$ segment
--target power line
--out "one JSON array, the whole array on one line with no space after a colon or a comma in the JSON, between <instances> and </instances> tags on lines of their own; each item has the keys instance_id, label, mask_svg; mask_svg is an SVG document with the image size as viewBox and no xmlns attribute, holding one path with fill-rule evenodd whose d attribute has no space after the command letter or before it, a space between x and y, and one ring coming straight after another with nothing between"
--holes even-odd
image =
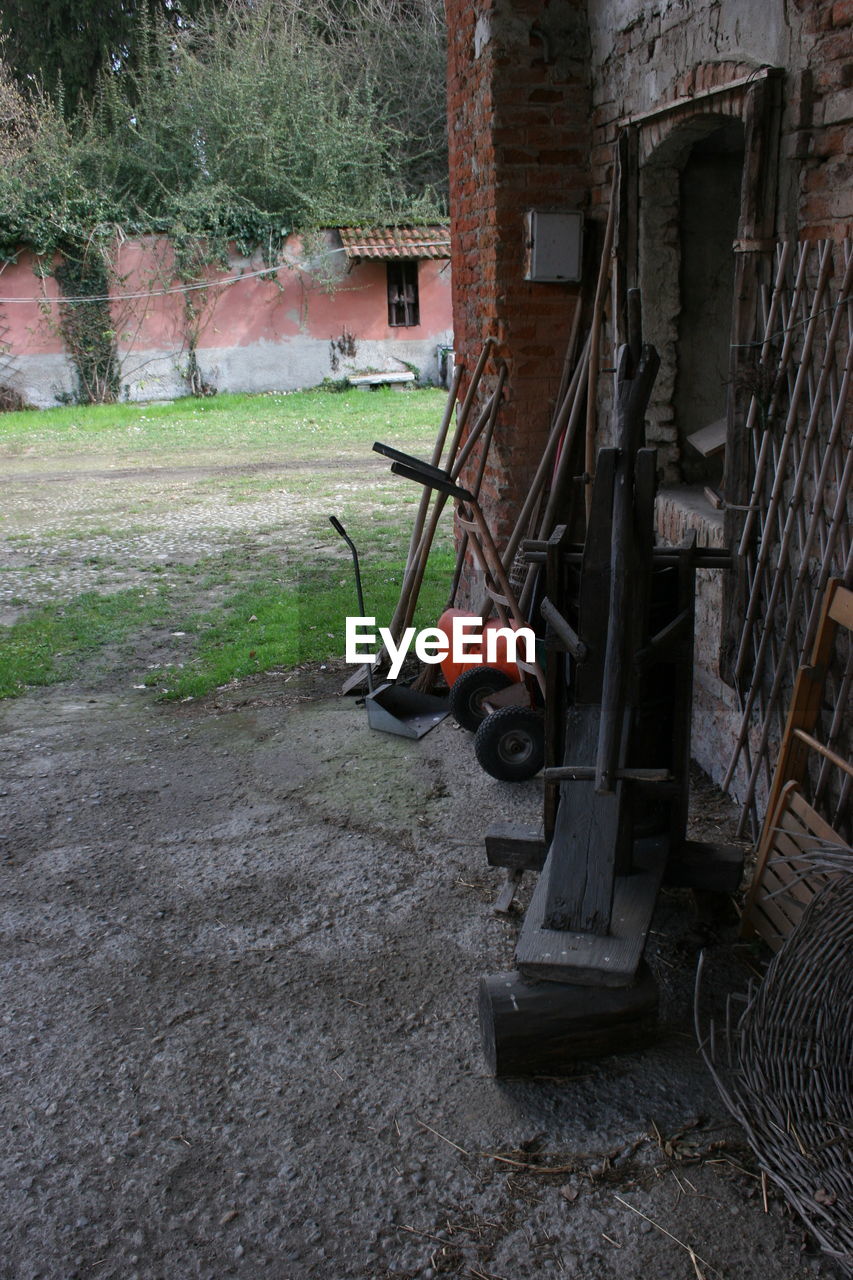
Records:
<instances>
[{"instance_id":1,"label":"power line","mask_svg":"<svg viewBox=\"0 0 853 1280\"><path fill-rule=\"evenodd\" d=\"M229 286L249 279L273 275L285 268L307 272L307 267L296 261L286 260L277 265L214 280L131 293L66 297L66 296L50 297L46 295L35 297L0 297L0 305L11 304L37 304L52 303L71 305L99 302L117 303L126 301L168 296ZM325 258L344 252L344 248L335 248L313 256Z\"/></svg>"},{"instance_id":2,"label":"power line","mask_svg":"<svg viewBox=\"0 0 853 1280\"><path fill-rule=\"evenodd\" d=\"M99 295L50 297L46 295L35 297L0 297L0 305L11 304L46 304L79 305L89 303L115 303L176 295L225 287L250 279L273 275L286 268L307 273L310 269L298 261L286 259L277 265L214 280L131 293ZM343 246L312 255L312 260L325 259L345 252L351 256L357 251L373 249L376 246ZM449 239L431 242L418 242L418 248L444 248L450 245Z\"/></svg>"}]
</instances>

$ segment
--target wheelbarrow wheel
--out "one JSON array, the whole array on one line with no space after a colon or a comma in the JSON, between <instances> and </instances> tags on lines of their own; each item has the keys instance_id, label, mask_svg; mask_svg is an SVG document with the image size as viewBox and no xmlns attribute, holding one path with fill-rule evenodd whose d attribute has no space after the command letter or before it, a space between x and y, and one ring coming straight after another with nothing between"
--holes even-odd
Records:
<instances>
[{"instance_id":1,"label":"wheelbarrow wheel","mask_svg":"<svg viewBox=\"0 0 853 1280\"><path fill-rule=\"evenodd\" d=\"M484 703L490 695L510 686L514 681L507 673L499 669L481 665L471 667L460 674L450 689L449 700L451 713L458 724L464 729L475 732L488 715Z\"/></svg>"},{"instance_id":2,"label":"wheelbarrow wheel","mask_svg":"<svg viewBox=\"0 0 853 1280\"><path fill-rule=\"evenodd\" d=\"M475 754L482 768L493 778L508 781L522 781L534 777L544 765L545 725L543 712L534 708L509 706L496 711L484 719L475 736Z\"/></svg>"}]
</instances>

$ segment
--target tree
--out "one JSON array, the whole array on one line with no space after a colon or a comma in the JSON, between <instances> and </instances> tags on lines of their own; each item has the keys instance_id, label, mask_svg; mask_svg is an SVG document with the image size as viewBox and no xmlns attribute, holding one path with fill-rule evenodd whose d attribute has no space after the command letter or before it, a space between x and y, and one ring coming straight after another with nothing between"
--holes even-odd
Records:
<instances>
[{"instance_id":1,"label":"tree","mask_svg":"<svg viewBox=\"0 0 853 1280\"><path fill-rule=\"evenodd\" d=\"M200 0L3 0L0 4L0 39L3 43L3 55L19 84L25 88L37 85L55 99L61 99L65 115L73 115L81 101L91 100L100 75L134 64L138 56L140 34L157 21L175 31L200 9Z\"/></svg>"}]
</instances>

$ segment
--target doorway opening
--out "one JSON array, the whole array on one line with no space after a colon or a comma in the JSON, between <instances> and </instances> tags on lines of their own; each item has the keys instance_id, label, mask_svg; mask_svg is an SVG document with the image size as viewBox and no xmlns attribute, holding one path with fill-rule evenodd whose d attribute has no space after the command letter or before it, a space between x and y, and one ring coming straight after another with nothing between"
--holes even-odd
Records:
<instances>
[{"instance_id":1,"label":"doorway opening","mask_svg":"<svg viewBox=\"0 0 853 1280\"><path fill-rule=\"evenodd\" d=\"M649 412L649 442L658 447L662 483L719 486L723 471L734 285L734 247L741 217L745 132L740 118L717 115L694 117L674 129L640 168L639 280L644 304L644 331L661 356L661 366ZM704 434L695 441L689 440L700 430Z\"/></svg>"}]
</instances>

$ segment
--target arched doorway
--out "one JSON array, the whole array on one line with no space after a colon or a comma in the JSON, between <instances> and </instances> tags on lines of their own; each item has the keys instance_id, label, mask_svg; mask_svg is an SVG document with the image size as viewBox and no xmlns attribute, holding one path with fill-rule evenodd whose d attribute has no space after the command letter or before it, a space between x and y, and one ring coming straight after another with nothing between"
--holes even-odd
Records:
<instances>
[{"instance_id":1,"label":"arched doorway","mask_svg":"<svg viewBox=\"0 0 853 1280\"><path fill-rule=\"evenodd\" d=\"M694 117L674 129L639 169L639 279L644 305L644 331L661 355L661 368L649 414L651 429L660 450L663 482L719 485L722 475L734 284L734 245L740 221L745 129L740 118L710 115ZM704 453L689 441L697 431L715 427L702 438Z\"/></svg>"}]
</instances>

